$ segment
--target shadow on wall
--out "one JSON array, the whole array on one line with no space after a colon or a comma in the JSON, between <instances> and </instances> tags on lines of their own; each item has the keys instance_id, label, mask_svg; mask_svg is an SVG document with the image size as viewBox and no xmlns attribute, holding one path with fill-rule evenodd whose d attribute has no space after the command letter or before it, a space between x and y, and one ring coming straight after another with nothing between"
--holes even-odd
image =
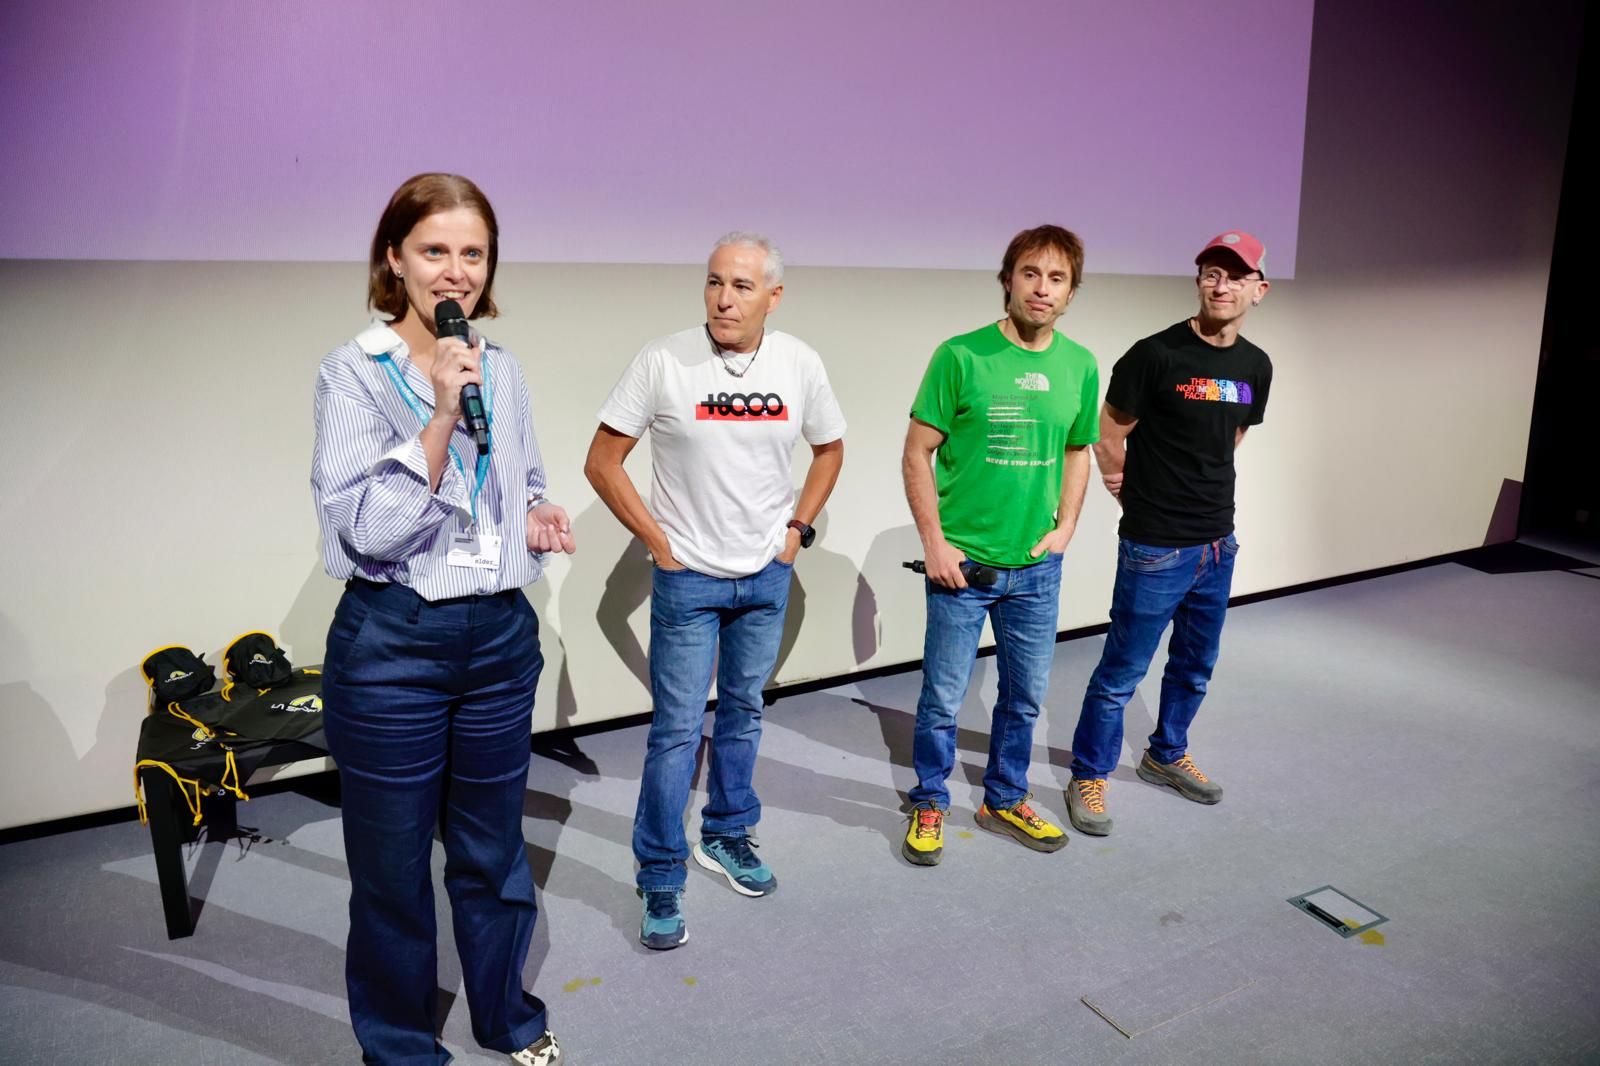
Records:
<instances>
[{"instance_id":1,"label":"shadow on wall","mask_svg":"<svg viewBox=\"0 0 1600 1066\"><path fill-rule=\"evenodd\" d=\"M876 659L876 666L921 658L926 599L921 591L924 579L903 568L905 562L923 558L923 549L914 525L908 524L887 529L874 538L857 579L852 614L851 636L855 663L862 666ZM886 634L883 628L884 612L880 611L878 589L887 590L895 586L904 586L907 592L896 591L894 598L905 596L917 605L915 616L907 615L902 622L904 629Z\"/></svg>"},{"instance_id":2,"label":"shadow on wall","mask_svg":"<svg viewBox=\"0 0 1600 1066\"><path fill-rule=\"evenodd\" d=\"M27 680L0 681L0 710L6 723L5 741L13 767L26 768L39 775L27 781L29 795L26 810L19 810L10 802L0 814L0 828L22 825L48 815L37 813L55 806L47 798L30 795L34 789L53 787L44 777L53 769L71 767L78 759L71 738L54 708ZM0 613L0 666L10 675L22 678L36 678L38 667L31 654L24 630L7 613Z\"/></svg>"},{"instance_id":3,"label":"shadow on wall","mask_svg":"<svg viewBox=\"0 0 1600 1066\"><path fill-rule=\"evenodd\" d=\"M816 538L812 547L799 552L792 577L783 635L771 684L791 684L815 679L817 674L794 676L785 673L785 666L796 648L802 648L800 662L845 663L851 653L850 632L833 618L817 618L806 624L808 600L807 588L823 590L859 587L862 576L849 556L827 549L830 513L825 509L815 520Z\"/></svg>"},{"instance_id":4,"label":"shadow on wall","mask_svg":"<svg viewBox=\"0 0 1600 1066\"><path fill-rule=\"evenodd\" d=\"M53 706L26 681L0 684L0 706L7 720L6 742L14 765L40 768L42 777L25 783L11 782L18 791L41 792L23 808L7 806L0 828L87 813L80 805L56 797L55 792L72 788L75 780L124 781L120 802L99 805L92 810L134 805L136 797L134 771L142 722L150 710L149 690L137 663L113 675L107 683L93 744L81 756ZM221 677L217 653L197 648ZM0 632L4 632L6 620L0 617Z\"/></svg>"},{"instance_id":5,"label":"shadow on wall","mask_svg":"<svg viewBox=\"0 0 1600 1066\"><path fill-rule=\"evenodd\" d=\"M309 666L322 663L325 653L325 640L336 607L344 591L341 583L327 576L321 564L320 544L315 562L274 635L289 654L295 666Z\"/></svg>"},{"instance_id":6,"label":"shadow on wall","mask_svg":"<svg viewBox=\"0 0 1600 1066\"><path fill-rule=\"evenodd\" d=\"M607 646L643 690L639 711L649 710L649 663L647 641L634 626L637 614L647 609L651 593L653 564L643 543L630 535L598 500L573 520L573 526L580 552L589 561L597 554L615 558L608 572L590 563L576 564L563 577L560 594L563 627L569 630L588 624L580 613L584 604L595 603L594 622ZM785 666L796 648L804 644L806 661L838 661L840 655L829 655L828 643L848 638L859 664L874 652L876 643L861 636L872 624L861 619L863 577L848 556L825 549L829 517L825 510L816 523L818 539L812 548L801 550L792 579L783 633L773 675L774 683L792 683L810 678L785 676ZM848 587L858 586L857 620L851 631L816 623L807 627L807 585L819 588ZM569 664L563 661L558 727L575 721L577 695L571 683ZM612 668L609 663L594 667L600 677ZM578 647L596 647L594 643L573 639ZM864 602L871 609L870 589Z\"/></svg>"},{"instance_id":7,"label":"shadow on wall","mask_svg":"<svg viewBox=\"0 0 1600 1066\"><path fill-rule=\"evenodd\" d=\"M632 537L607 575L596 613L597 621L610 646L624 665L647 689L650 685L648 654L629 624L630 617L650 600L653 581L653 563L642 541Z\"/></svg>"},{"instance_id":8,"label":"shadow on wall","mask_svg":"<svg viewBox=\"0 0 1600 1066\"><path fill-rule=\"evenodd\" d=\"M149 689L139 666L152 647L140 649L137 659L106 679L93 743L81 753L62 723L62 715L25 680L0 685L0 703L8 722L7 742L15 765L48 769L48 778L12 784L20 788L49 790L68 787L73 780L126 781L126 788L113 794L124 797L118 804L101 804L97 810L135 802L134 770L142 721L150 711ZM261 626L294 650L295 665L319 664L327 625L341 590L339 584L324 577L319 565L310 575L278 632L268 624ZM1 824L7 826L82 813L76 805L41 795L38 802L7 810ZM221 648L189 644L215 671L219 683L227 679ZM13 649L26 649L10 619L0 614L0 640ZM162 643L184 644L184 633L167 634ZM30 675L35 667L25 662L22 672ZM63 768L77 767L69 776ZM254 627L240 625L240 633Z\"/></svg>"},{"instance_id":9,"label":"shadow on wall","mask_svg":"<svg viewBox=\"0 0 1600 1066\"><path fill-rule=\"evenodd\" d=\"M550 607L553 595L548 578L543 578L524 590L538 618L540 648L544 661L540 687L544 689L543 678L553 669L557 669L555 718L554 727L559 729L572 724L576 711L576 698L574 694L566 643L560 632L550 621ZM538 716L540 704L536 699L534 714Z\"/></svg>"},{"instance_id":10,"label":"shadow on wall","mask_svg":"<svg viewBox=\"0 0 1600 1066\"><path fill-rule=\"evenodd\" d=\"M1523 485L1521 481L1507 478L1503 480L1482 542L1484 546L1514 541L1517 537Z\"/></svg>"},{"instance_id":11,"label":"shadow on wall","mask_svg":"<svg viewBox=\"0 0 1600 1066\"><path fill-rule=\"evenodd\" d=\"M78 767L73 779L119 780L127 783L123 794L130 805L135 801L134 768L142 722L150 710L150 690L137 662L110 677L105 687L103 703L93 745L79 757L62 730L62 738L70 755L67 760L27 762L31 765L60 767L75 762ZM219 678L224 676L218 652L196 648L206 661L215 668ZM58 717L41 699L39 719ZM12 734L11 743L23 738L36 739L29 730L17 730ZM4 705L8 714L15 713L11 697L8 692ZM56 803L57 807L78 812L68 805Z\"/></svg>"},{"instance_id":12,"label":"shadow on wall","mask_svg":"<svg viewBox=\"0 0 1600 1066\"><path fill-rule=\"evenodd\" d=\"M529 591L539 615L547 649L553 632L563 646L555 725L561 726L649 709L649 675L646 649L633 627L632 619L649 598L652 565L644 548L615 518L602 501L594 500L585 510L571 516L577 555L554 565L562 568L559 590L552 595L546 578ZM617 673L613 654L635 681L636 688L610 681ZM553 605L559 613L559 634L546 616L545 608ZM579 713L582 701L597 701L588 716ZM582 655L606 655L606 662L585 661ZM579 657L575 662L567 660L568 649Z\"/></svg>"},{"instance_id":13,"label":"shadow on wall","mask_svg":"<svg viewBox=\"0 0 1600 1066\"><path fill-rule=\"evenodd\" d=\"M0 707L6 719L6 744L16 765L37 768L61 768L73 766L79 759L71 739L54 709L26 680L0 684ZM49 797L29 795L27 810L8 809L0 819L0 828L8 828L51 816L48 812L58 806ZM55 781L41 779L31 782L33 789L50 789L58 787ZM130 773L130 789L133 760L131 747L126 765ZM6 619L0 616L0 633L10 628Z\"/></svg>"}]
</instances>

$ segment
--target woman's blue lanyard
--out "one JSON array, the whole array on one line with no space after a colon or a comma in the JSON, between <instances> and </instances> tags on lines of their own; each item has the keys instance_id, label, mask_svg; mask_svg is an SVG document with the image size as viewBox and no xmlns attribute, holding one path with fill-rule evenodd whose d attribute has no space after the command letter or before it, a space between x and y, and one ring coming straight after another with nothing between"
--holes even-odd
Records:
<instances>
[{"instance_id":1,"label":"woman's blue lanyard","mask_svg":"<svg viewBox=\"0 0 1600 1066\"><path fill-rule=\"evenodd\" d=\"M393 361L390 353L386 352L378 356L396 390L425 427L431 417L415 393L407 383ZM490 461L488 453L478 456L476 467L476 481L472 488L469 502L473 524L476 525L476 502L487 477ZM489 370L486 346L482 358L483 395L486 420L489 424L492 441L492 380ZM453 445L454 427L452 427L452 441L447 443L447 452L465 484L467 480L464 466Z\"/></svg>"}]
</instances>

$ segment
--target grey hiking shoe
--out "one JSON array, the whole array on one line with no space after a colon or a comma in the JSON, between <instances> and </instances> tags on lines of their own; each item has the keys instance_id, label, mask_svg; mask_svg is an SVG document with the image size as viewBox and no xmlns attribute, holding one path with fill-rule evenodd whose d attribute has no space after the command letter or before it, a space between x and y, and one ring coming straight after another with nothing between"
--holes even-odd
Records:
<instances>
[{"instance_id":1,"label":"grey hiking shoe","mask_svg":"<svg viewBox=\"0 0 1600 1066\"><path fill-rule=\"evenodd\" d=\"M1102 777L1092 778L1073 778L1065 790L1070 824L1078 831L1090 835L1102 836L1109 835L1114 821L1106 814L1105 799L1107 780Z\"/></svg>"},{"instance_id":2,"label":"grey hiking shoe","mask_svg":"<svg viewBox=\"0 0 1600 1066\"><path fill-rule=\"evenodd\" d=\"M1171 786L1186 798L1204 804L1216 804L1222 799L1223 789L1200 771L1188 753L1172 764L1157 763L1146 749L1136 772L1141 779L1154 784Z\"/></svg>"}]
</instances>

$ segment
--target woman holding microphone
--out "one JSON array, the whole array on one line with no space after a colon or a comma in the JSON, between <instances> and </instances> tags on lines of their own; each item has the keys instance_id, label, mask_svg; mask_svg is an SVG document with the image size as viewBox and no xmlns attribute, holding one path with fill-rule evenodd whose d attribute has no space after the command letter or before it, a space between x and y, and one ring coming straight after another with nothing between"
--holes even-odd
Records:
<instances>
[{"instance_id":1,"label":"woman holding microphone","mask_svg":"<svg viewBox=\"0 0 1600 1066\"><path fill-rule=\"evenodd\" d=\"M445 879L475 1039L523 1066L553 1066L562 1058L540 1001L523 990L521 976L538 910L521 825L529 759L532 705L541 668L537 617L520 589L541 577L543 553L575 550L566 511L545 499L545 473L532 426L529 393L518 364L508 353L474 334L469 342L436 327L459 310L468 320L492 316L499 233L493 209L480 189L463 177L438 173L414 176L395 191L378 224L369 259L368 305L384 317L323 359L316 386L312 485L328 575L347 583L327 638L322 690L329 747L341 773L344 841L352 886L346 977L352 1023L367 1064L430 1064L450 1061L434 1034L437 950L430 859L436 825L445 846ZM477 385L488 427L486 455L462 420L462 389Z\"/></svg>"}]
</instances>

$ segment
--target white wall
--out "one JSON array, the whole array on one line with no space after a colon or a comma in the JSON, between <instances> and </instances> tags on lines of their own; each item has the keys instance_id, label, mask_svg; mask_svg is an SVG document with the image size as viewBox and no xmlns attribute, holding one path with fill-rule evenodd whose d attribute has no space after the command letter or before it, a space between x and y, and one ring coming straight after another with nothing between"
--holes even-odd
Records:
<instances>
[{"instance_id":1,"label":"white wall","mask_svg":"<svg viewBox=\"0 0 1600 1066\"><path fill-rule=\"evenodd\" d=\"M14 326L0 340L5 385L0 430L6 550L0 556L1 811L8 826L130 803L131 763L146 694L137 663L155 645L181 642L216 657L238 632L259 627L278 634L298 664L317 663L339 585L322 574L308 487L311 389L319 356L362 324L360 266L53 263L0 264L0 317ZM1275 356L1276 380L1266 424L1254 430L1240 456L1240 593L1266 589L1469 547L1482 541L1502 480L1520 476L1545 280L1531 269L1510 277L1465 277L1431 284L1275 285L1247 332ZM918 658L923 618L921 584L898 564L920 554L901 493L897 461L908 405L927 355L941 338L996 316L1000 300L991 274L792 269L776 322L821 350L850 422L846 463L816 544L799 562L798 632L778 680L811 679ZM554 496L573 513L580 550L530 591L543 622L547 665L535 717L539 729L648 711L647 687L636 677L646 639L645 565L580 475L596 409L624 362L645 338L696 321L699 275L693 268L505 266L498 297L509 313L486 329L519 357L529 378ZM1187 315L1193 289L1187 278L1091 277L1062 324L1109 365L1131 340ZM1094 486L1065 569L1062 628L1104 620L1113 572L1116 505ZM1347 307L1361 305L1368 328L1355 344L1339 323ZM1085 678L1056 677L1056 702L1069 705ZM1478 311L1486 284L1501 295L1494 315ZM648 461L642 447L630 466L643 482Z\"/></svg>"},{"instance_id":2,"label":"white wall","mask_svg":"<svg viewBox=\"0 0 1600 1066\"><path fill-rule=\"evenodd\" d=\"M299 664L316 663L339 587L321 573L308 485L312 383L320 355L362 326L362 265L0 262L0 743L0 828L126 805L145 691L137 663L155 645L182 642L210 656L247 628L275 631ZM1503 480L1521 478L1581 6L1555 3L1543 18L1502 22L1492 5L1438 17L1426 3L1322 2L1314 32L1298 280L1277 283L1245 331L1273 355L1277 373L1266 424L1252 431L1240 456L1238 593L1274 588L1471 547L1483 541ZM920 584L898 565L918 552L899 486L898 457L908 404L927 354L940 339L998 315L997 285L988 272L793 269L776 323L821 350L850 422L845 469L814 548L802 556L791 622L801 623L777 678L789 683L918 657L923 619ZM574 515L580 550L529 592L542 617L547 665L534 720L540 729L643 712L644 563L581 479L597 406L627 359L645 339L699 320L697 268L503 265L497 295L507 314L488 329L523 361L555 495ZM1193 289L1186 278L1098 277L1090 248L1086 284L1062 327L1099 355L1103 374L1130 342L1189 314ZM1064 575L1063 628L1103 621L1113 576L1115 505L1094 486ZM1056 676L1051 705L1071 714L1086 677ZM1225 164L1195 160L1196 180L1226 180ZM1073 225L1069 176L1064 176L1060 223ZM630 465L644 479L644 448Z\"/></svg>"}]
</instances>

